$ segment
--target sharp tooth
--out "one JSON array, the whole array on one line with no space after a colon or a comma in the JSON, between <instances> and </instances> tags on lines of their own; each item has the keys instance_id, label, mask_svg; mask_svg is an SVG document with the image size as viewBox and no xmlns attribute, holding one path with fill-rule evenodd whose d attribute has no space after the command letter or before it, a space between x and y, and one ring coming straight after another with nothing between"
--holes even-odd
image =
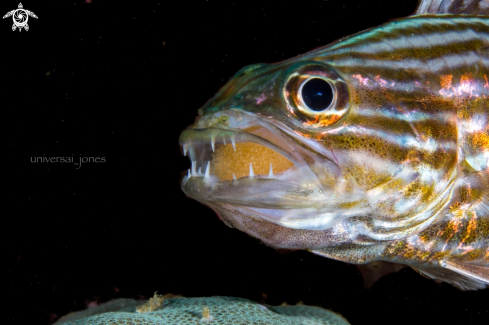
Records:
<instances>
[{"instance_id":1,"label":"sharp tooth","mask_svg":"<svg viewBox=\"0 0 489 325\"><path fill-rule=\"evenodd\" d=\"M226 145L226 141L224 137L223 140L223 144Z\"/></svg>"},{"instance_id":2,"label":"sharp tooth","mask_svg":"<svg viewBox=\"0 0 489 325\"><path fill-rule=\"evenodd\" d=\"M201 167L199 167L198 172L198 174L202 174L201 169Z\"/></svg>"},{"instance_id":3,"label":"sharp tooth","mask_svg":"<svg viewBox=\"0 0 489 325\"><path fill-rule=\"evenodd\" d=\"M210 168L210 161L208 161L206 169L204 178L209 178Z\"/></svg>"},{"instance_id":4,"label":"sharp tooth","mask_svg":"<svg viewBox=\"0 0 489 325\"><path fill-rule=\"evenodd\" d=\"M270 165L270 169L269 173L268 178L273 178L274 174L273 173L273 168L271 163Z\"/></svg>"},{"instance_id":5,"label":"sharp tooth","mask_svg":"<svg viewBox=\"0 0 489 325\"><path fill-rule=\"evenodd\" d=\"M192 176L196 176L196 161L192 161L191 168L191 174Z\"/></svg>"},{"instance_id":6,"label":"sharp tooth","mask_svg":"<svg viewBox=\"0 0 489 325\"><path fill-rule=\"evenodd\" d=\"M188 155L191 161L195 161L197 160L196 155L194 148L192 148L189 144L188 147Z\"/></svg>"},{"instance_id":7,"label":"sharp tooth","mask_svg":"<svg viewBox=\"0 0 489 325\"><path fill-rule=\"evenodd\" d=\"M187 150L186 145L183 145L183 153L185 157L187 154Z\"/></svg>"},{"instance_id":8,"label":"sharp tooth","mask_svg":"<svg viewBox=\"0 0 489 325\"><path fill-rule=\"evenodd\" d=\"M211 144L212 150L214 153L215 147L215 137L213 136L211 136Z\"/></svg>"},{"instance_id":9,"label":"sharp tooth","mask_svg":"<svg viewBox=\"0 0 489 325\"><path fill-rule=\"evenodd\" d=\"M187 175L187 176L183 178L183 185L187 183L191 176L190 174L190 170L188 168Z\"/></svg>"},{"instance_id":10,"label":"sharp tooth","mask_svg":"<svg viewBox=\"0 0 489 325\"><path fill-rule=\"evenodd\" d=\"M233 180L236 180L236 177L234 173L233 174Z\"/></svg>"},{"instance_id":11,"label":"sharp tooth","mask_svg":"<svg viewBox=\"0 0 489 325\"><path fill-rule=\"evenodd\" d=\"M235 138L231 138L231 140L234 151L236 151L236 147L234 139Z\"/></svg>"},{"instance_id":12,"label":"sharp tooth","mask_svg":"<svg viewBox=\"0 0 489 325\"><path fill-rule=\"evenodd\" d=\"M252 169L252 164L250 161L250 168L249 177L254 177L253 168Z\"/></svg>"}]
</instances>

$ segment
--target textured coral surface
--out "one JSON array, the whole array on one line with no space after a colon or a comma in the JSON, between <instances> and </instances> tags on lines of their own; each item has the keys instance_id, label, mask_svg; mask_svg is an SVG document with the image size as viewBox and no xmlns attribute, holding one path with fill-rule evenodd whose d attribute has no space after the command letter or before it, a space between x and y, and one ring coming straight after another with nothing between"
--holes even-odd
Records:
<instances>
[{"instance_id":1,"label":"textured coral surface","mask_svg":"<svg viewBox=\"0 0 489 325\"><path fill-rule=\"evenodd\" d=\"M216 297L190 298L173 298L162 301L161 305L152 311L140 313L136 312L139 302L134 300L124 299L115 300L89 310L68 315L58 321L55 325L144 325L158 325L169 324L176 325L209 324L268 325L345 325L349 324L344 318L333 312L317 307L301 305L289 306L275 306L263 305L246 299L230 297L214 296Z\"/></svg>"}]
</instances>

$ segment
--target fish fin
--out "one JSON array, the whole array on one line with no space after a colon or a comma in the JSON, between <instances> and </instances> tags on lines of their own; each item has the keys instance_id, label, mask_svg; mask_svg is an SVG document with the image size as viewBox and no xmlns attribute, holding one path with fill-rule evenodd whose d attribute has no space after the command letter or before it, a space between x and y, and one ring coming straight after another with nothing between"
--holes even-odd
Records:
<instances>
[{"instance_id":1,"label":"fish fin","mask_svg":"<svg viewBox=\"0 0 489 325\"><path fill-rule=\"evenodd\" d=\"M448 269L463 275L481 283L488 287L489 284L489 263L463 263L455 261L447 261L445 267Z\"/></svg>"},{"instance_id":2,"label":"fish fin","mask_svg":"<svg viewBox=\"0 0 489 325\"><path fill-rule=\"evenodd\" d=\"M407 266L407 265L378 260L379 261L375 261L365 264L359 264L355 265L360 271L364 281L365 288L370 288L381 278L385 275L398 272L401 269Z\"/></svg>"},{"instance_id":3,"label":"fish fin","mask_svg":"<svg viewBox=\"0 0 489 325\"><path fill-rule=\"evenodd\" d=\"M484 216L489 216L489 170L483 170L470 173L468 175L464 180L464 184L467 185L460 188L460 192L461 200L465 202L470 203L470 208L480 213L477 213Z\"/></svg>"},{"instance_id":4,"label":"fish fin","mask_svg":"<svg viewBox=\"0 0 489 325\"><path fill-rule=\"evenodd\" d=\"M438 266L422 266L417 265L415 266L410 266L421 274L429 277L438 282L446 282L461 290L476 290L483 289L489 286L489 265L473 265L469 263L465 264L458 264L460 263L449 261L444 267Z\"/></svg>"},{"instance_id":5,"label":"fish fin","mask_svg":"<svg viewBox=\"0 0 489 325\"><path fill-rule=\"evenodd\" d=\"M417 9L415 13L416 15L429 14L459 14L482 15L489 15L489 0L421 0Z\"/></svg>"}]
</instances>

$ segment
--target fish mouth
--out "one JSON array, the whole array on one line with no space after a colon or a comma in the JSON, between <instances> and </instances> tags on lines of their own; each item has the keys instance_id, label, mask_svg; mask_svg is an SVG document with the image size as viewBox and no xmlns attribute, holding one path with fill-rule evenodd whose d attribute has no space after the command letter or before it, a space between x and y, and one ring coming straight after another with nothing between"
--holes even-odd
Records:
<instances>
[{"instance_id":1,"label":"fish mouth","mask_svg":"<svg viewBox=\"0 0 489 325\"><path fill-rule=\"evenodd\" d=\"M192 165L182 180L182 188L185 194L206 204L215 202L259 208L274 208L287 209L305 206L304 198L308 196L308 203L312 192L318 190L318 184L304 159L297 151L297 142L275 125L253 114L232 109L201 117L191 128L182 133L179 140L183 154L189 157ZM225 125L216 123L224 118L227 119Z\"/></svg>"},{"instance_id":2,"label":"fish mouth","mask_svg":"<svg viewBox=\"0 0 489 325\"><path fill-rule=\"evenodd\" d=\"M313 171L312 166L326 170L330 174L340 177L341 173L340 167L326 153L322 154L315 143L307 143L307 139L302 138L293 131L273 120L237 109L229 109L200 117L194 125L183 132L179 140L183 154L191 159L191 167L182 178L181 186L186 195L218 211L223 221L236 225L246 218L253 216L288 228L305 229L325 229L349 216L332 207L339 200L334 194L334 188L326 188L319 178L317 170Z\"/></svg>"},{"instance_id":3,"label":"fish mouth","mask_svg":"<svg viewBox=\"0 0 489 325\"><path fill-rule=\"evenodd\" d=\"M240 179L244 177L273 178L282 179L286 171L294 166L292 162L284 156L288 155L282 151L279 147L262 138L249 133L244 130L238 130L215 128L207 128L205 129L191 129L184 132L181 137L182 147L185 156L188 152L192 165L189 175L196 177L204 177L210 179L212 175L212 181L227 181Z\"/></svg>"},{"instance_id":4,"label":"fish mouth","mask_svg":"<svg viewBox=\"0 0 489 325\"><path fill-rule=\"evenodd\" d=\"M182 180L182 188L186 194L200 201L227 203L240 205L267 208L290 208L297 207L301 201L296 199L292 193L298 194L307 190L307 178L299 167L300 163L284 149L268 140L251 132L267 133L272 138L271 131L256 125L241 129L212 127L206 128L192 128L183 132L180 138L183 154L188 156L191 161L191 167Z\"/></svg>"}]
</instances>

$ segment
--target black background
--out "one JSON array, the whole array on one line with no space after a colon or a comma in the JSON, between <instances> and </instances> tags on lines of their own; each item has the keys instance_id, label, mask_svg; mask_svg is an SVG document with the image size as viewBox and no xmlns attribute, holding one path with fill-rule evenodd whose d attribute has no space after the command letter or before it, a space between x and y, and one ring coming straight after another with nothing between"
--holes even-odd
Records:
<instances>
[{"instance_id":1,"label":"black background","mask_svg":"<svg viewBox=\"0 0 489 325\"><path fill-rule=\"evenodd\" d=\"M371 0L289 1L153 1L115 2L94 0L88 4L83 1L23 1L24 8L33 11L39 18L29 18L30 31L11 32L12 18L1 20L1 112L2 138L7 140L2 153L5 202L1 211L1 250L2 254L1 293L8 301L2 305L0 324L49 324L68 312L85 309L88 304L123 297L148 299L154 292L179 294L189 297L220 295L242 297L269 304L302 302L327 308L342 314L353 324L391 324L395 323L438 324L487 324L489 317L489 290L462 292L446 284L439 285L408 268L382 278L370 289L364 289L361 275L354 266L320 257L303 251L280 253L239 231L226 227L211 210L186 197L180 190L180 174L189 167L189 160L181 155L177 140L181 131L193 122L199 108L239 69L246 65L260 62L273 63L327 44L337 39L415 12L416 1ZM72 157L77 161L81 157L105 157L105 163L86 163L80 167L67 163L32 163L32 157ZM18 1L1 2L1 15L17 7Z\"/></svg>"}]
</instances>

